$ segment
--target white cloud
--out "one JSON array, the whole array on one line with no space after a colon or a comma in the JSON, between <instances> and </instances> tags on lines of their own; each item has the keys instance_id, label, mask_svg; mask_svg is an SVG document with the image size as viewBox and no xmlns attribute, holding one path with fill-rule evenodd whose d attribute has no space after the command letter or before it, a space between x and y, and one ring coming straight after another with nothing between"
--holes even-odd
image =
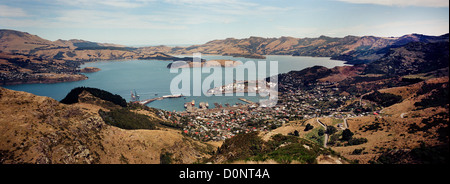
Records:
<instances>
[{"instance_id":1,"label":"white cloud","mask_svg":"<svg viewBox=\"0 0 450 184\"><path fill-rule=\"evenodd\" d=\"M449 28L449 24L448 20L421 20L417 21L413 21L395 22L390 22L378 25L374 25L372 28L385 35L394 36L402 36L405 34L416 33L428 35L440 35L448 33Z\"/></svg>"},{"instance_id":2,"label":"white cloud","mask_svg":"<svg viewBox=\"0 0 450 184\"><path fill-rule=\"evenodd\" d=\"M28 16L26 12L22 9L20 8L12 7L4 5L0 5L0 17L26 17Z\"/></svg>"},{"instance_id":3,"label":"white cloud","mask_svg":"<svg viewBox=\"0 0 450 184\"><path fill-rule=\"evenodd\" d=\"M53 25L61 27L89 28L124 28L147 29L159 29L182 30L187 28L182 25L173 24L169 24L163 20L161 16L155 15L135 15L127 14L119 12L109 12L93 10L72 10L68 11L62 11L60 16L53 21Z\"/></svg>"},{"instance_id":4,"label":"white cloud","mask_svg":"<svg viewBox=\"0 0 450 184\"><path fill-rule=\"evenodd\" d=\"M108 6L120 8L135 8L143 6L150 2L156 1L154 0L57 0L60 4L64 4L67 5L84 7L101 6Z\"/></svg>"},{"instance_id":5,"label":"white cloud","mask_svg":"<svg viewBox=\"0 0 450 184\"><path fill-rule=\"evenodd\" d=\"M273 6L267 6L255 3L247 2L240 0L165 0L165 2L177 5L181 5L193 9L200 9L205 12L213 12L226 15L256 15L267 14L285 11L289 10L289 8L284 8Z\"/></svg>"},{"instance_id":6,"label":"white cloud","mask_svg":"<svg viewBox=\"0 0 450 184\"><path fill-rule=\"evenodd\" d=\"M418 21L396 21L379 24L370 25L362 24L347 27L337 28L331 29L323 33L324 35L342 37L347 35L362 36L375 36L388 37L392 36L397 37L402 36L408 34L415 33L427 35L434 35L436 36L448 33L449 27L449 22L446 20L420 20Z\"/></svg>"},{"instance_id":7,"label":"white cloud","mask_svg":"<svg viewBox=\"0 0 450 184\"><path fill-rule=\"evenodd\" d=\"M346 3L365 4L372 4L390 6L411 6L430 7L449 7L449 1L447 0L338 0L336 1L348 2Z\"/></svg>"},{"instance_id":8,"label":"white cloud","mask_svg":"<svg viewBox=\"0 0 450 184\"><path fill-rule=\"evenodd\" d=\"M232 5L236 5L251 6L258 5L254 3L245 2L238 0L165 0L166 2L174 4L193 4L202 5L213 4Z\"/></svg>"},{"instance_id":9,"label":"white cloud","mask_svg":"<svg viewBox=\"0 0 450 184\"><path fill-rule=\"evenodd\" d=\"M119 0L113 0L111 1L104 1L100 2L100 4L110 6L116 7L129 8L136 8L141 6L141 4L136 2L131 2Z\"/></svg>"}]
</instances>

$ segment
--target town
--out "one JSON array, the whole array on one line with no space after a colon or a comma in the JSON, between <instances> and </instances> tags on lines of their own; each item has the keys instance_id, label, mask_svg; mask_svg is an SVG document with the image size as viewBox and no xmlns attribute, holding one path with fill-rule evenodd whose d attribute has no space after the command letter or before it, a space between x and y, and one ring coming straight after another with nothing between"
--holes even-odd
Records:
<instances>
[{"instance_id":1,"label":"town","mask_svg":"<svg viewBox=\"0 0 450 184\"><path fill-rule=\"evenodd\" d=\"M293 87L292 80L288 81L281 81L279 96L277 105L274 107L264 107L255 102L250 104L247 99L245 104L240 103L233 105L226 104L225 106L217 105L213 108L195 108L190 102L188 105L190 110L181 112L158 111L160 116L176 124L176 127L181 127L184 134L198 140L207 141L221 141L232 137L240 133L247 133L253 131L267 132L282 126L291 121L321 117L325 117L344 118L371 114L372 109L366 110L361 110L358 97L339 90L334 83L325 82L310 84L310 88Z\"/></svg>"}]
</instances>

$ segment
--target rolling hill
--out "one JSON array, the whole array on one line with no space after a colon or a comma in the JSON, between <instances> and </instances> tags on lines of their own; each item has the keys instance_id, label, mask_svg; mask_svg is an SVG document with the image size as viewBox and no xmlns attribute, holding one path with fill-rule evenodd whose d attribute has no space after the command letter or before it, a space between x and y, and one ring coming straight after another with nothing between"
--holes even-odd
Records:
<instances>
[{"instance_id":1,"label":"rolling hill","mask_svg":"<svg viewBox=\"0 0 450 184\"><path fill-rule=\"evenodd\" d=\"M81 102L68 105L60 103L51 98L38 96L28 93L0 88L0 111L1 115L0 122L0 163L7 164L17 163L40 164L99 164L103 163L120 164L134 163L145 164L158 164L162 162L162 155L170 155L169 163L194 163L203 158L208 158L213 147L181 135L180 131L168 128L158 124L156 129L151 130L143 129L126 130L107 124L98 113L100 109L108 111L122 107L111 105L104 106L108 103L87 92L80 93ZM145 111L147 115L143 116L153 122L164 121L152 112Z\"/></svg>"},{"instance_id":2,"label":"rolling hill","mask_svg":"<svg viewBox=\"0 0 450 184\"><path fill-rule=\"evenodd\" d=\"M229 38L222 40L216 40L210 41L204 44L185 47L173 47L161 46L140 48L146 50L156 51L173 54L191 54L197 52L208 54L229 55L234 56L254 58L264 58L264 55L286 55L303 56L326 57L331 57L334 59L343 60L353 64L360 63L367 63L381 58L390 48L402 46L412 42L434 43L449 40L449 34L438 36L430 36L418 34L411 34L400 37L348 36L341 38L337 38L325 36L321 36L317 38L297 38L289 37L271 38L253 37L241 39Z\"/></svg>"},{"instance_id":3,"label":"rolling hill","mask_svg":"<svg viewBox=\"0 0 450 184\"><path fill-rule=\"evenodd\" d=\"M187 61L192 61L192 58L187 57L183 58L174 57L170 55L160 52L151 51L119 45L106 43L99 43L75 39L50 41L34 35L24 32L12 30L0 29L0 85L6 85L28 83L49 83L75 81L87 79L88 78L80 73L79 65L84 62L103 60L139 59L152 60L159 60L176 61L180 60Z\"/></svg>"}]
</instances>

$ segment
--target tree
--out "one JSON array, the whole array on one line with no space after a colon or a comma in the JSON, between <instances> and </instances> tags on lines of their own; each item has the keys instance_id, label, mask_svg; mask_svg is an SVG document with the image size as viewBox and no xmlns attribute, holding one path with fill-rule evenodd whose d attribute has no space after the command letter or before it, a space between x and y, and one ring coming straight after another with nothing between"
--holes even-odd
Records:
<instances>
[{"instance_id":1,"label":"tree","mask_svg":"<svg viewBox=\"0 0 450 184\"><path fill-rule=\"evenodd\" d=\"M351 140L352 136L354 135L349 129L345 129L342 133L342 140L346 141Z\"/></svg>"},{"instance_id":2,"label":"tree","mask_svg":"<svg viewBox=\"0 0 450 184\"><path fill-rule=\"evenodd\" d=\"M299 133L296 129L294 132L294 136L297 136L298 138L299 134Z\"/></svg>"},{"instance_id":3,"label":"tree","mask_svg":"<svg viewBox=\"0 0 450 184\"><path fill-rule=\"evenodd\" d=\"M308 123L305 128L304 131L306 131L310 130L314 128L314 126L312 126L312 125Z\"/></svg>"},{"instance_id":4,"label":"tree","mask_svg":"<svg viewBox=\"0 0 450 184\"><path fill-rule=\"evenodd\" d=\"M319 129L318 132L319 137L320 136L324 135L324 130L323 129Z\"/></svg>"},{"instance_id":5,"label":"tree","mask_svg":"<svg viewBox=\"0 0 450 184\"><path fill-rule=\"evenodd\" d=\"M326 129L325 133L331 135L335 133L336 131L337 133L337 129L335 127L331 126L327 126Z\"/></svg>"}]
</instances>

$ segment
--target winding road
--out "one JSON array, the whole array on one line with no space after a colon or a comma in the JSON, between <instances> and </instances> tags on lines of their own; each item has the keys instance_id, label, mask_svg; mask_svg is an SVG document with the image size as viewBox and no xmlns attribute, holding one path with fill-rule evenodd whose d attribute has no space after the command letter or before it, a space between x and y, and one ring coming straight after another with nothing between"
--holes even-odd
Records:
<instances>
[{"instance_id":1,"label":"winding road","mask_svg":"<svg viewBox=\"0 0 450 184\"><path fill-rule=\"evenodd\" d=\"M344 118L344 128L347 129L348 129L348 127L347 118Z\"/></svg>"},{"instance_id":2,"label":"winding road","mask_svg":"<svg viewBox=\"0 0 450 184\"><path fill-rule=\"evenodd\" d=\"M404 112L406 113L401 113L400 117L403 118L404 118L405 115L409 113Z\"/></svg>"},{"instance_id":3,"label":"winding road","mask_svg":"<svg viewBox=\"0 0 450 184\"><path fill-rule=\"evenodd\" d=\"M316 119L318 124L319 124L323 127L325 128L325 132L324 136L325 135L324 145L323 145L326 149L327 145L329 135L326 133L327 132L326 129L327 131L327 126L321 122L320 121L318 117L317 119Z\"/></svg>"}]
</instances>

